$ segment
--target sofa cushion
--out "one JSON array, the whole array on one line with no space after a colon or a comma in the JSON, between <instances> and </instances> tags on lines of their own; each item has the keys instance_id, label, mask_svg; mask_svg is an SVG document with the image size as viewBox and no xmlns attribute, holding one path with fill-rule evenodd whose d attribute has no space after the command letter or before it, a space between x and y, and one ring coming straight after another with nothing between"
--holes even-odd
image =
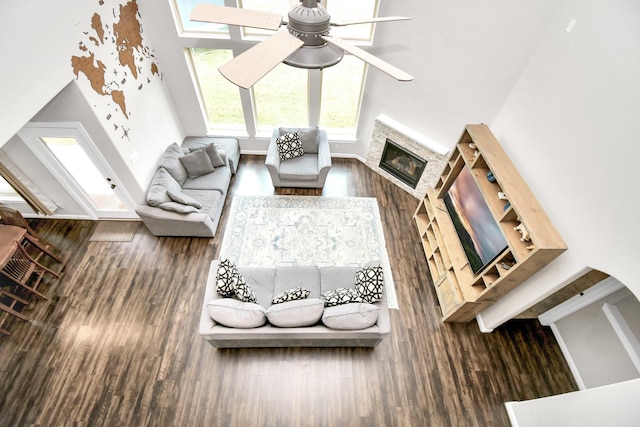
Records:
<instances>
[{"instance_id":1,"label":"sofa cushion","mask_svg":"<svg viewBox=\"0 0 640 427\"><path fill-rule=\"evenodd\" d=\"M240 276L234 263L229 260L230 259L222 258L218 264L216 279L216 291L223 297L233 297L236 292L236 287L240 278Z\"/></svg>"},{"instance_id":2,"label":"sofa cushion","mask_svg":"<svg viewBox=\"0 0 640 427\"><path fill-rule=\"evenodd\" d=\"M374 305L366 303L350 303L331 307L327 307L324 311L322 318L322 323L326 326L333 329L350 330L364 329L372 326L376 323L378 316L379 308Z\"/></svg>"},{"instance_id":3,"label":"sofa cushion","mask_svg":"<svg viewBox=\"0 0 640 427\"><path fill-rule=\"evenodd\" d=\"M274 296L272 300L272 304L277 304L295 300L299 300L307 298L311 292L301 287L297 287L292 289L285 291Z\"/></svg>"},{"instance_id":4,"label":"sofa cushion","mask_svg":"<svg viewBox=\"0 0 640 427\"><path fill-rule=\"evenodd\" d=\"M158 207L165 210L185 214L192 213L196 213L200 212L199 209L193 206L187 205L172 201L161 203Z\"/></svg>"},{"instance_id":5,"label":"sofa cushion","mask_svg":"<svg viewBox=\"0 0 640 427\"><path fill-rule=\"evenodd\" d=\"M188 179L193 179L206 174L213 172L215 168L214 168L208 155L204 150L198 150L182 156L179 159L187 172Z\"/></svg>"},{"instance_id":6,"label":"sofa cushion","mask_svg":"<svg viewBox=\"0 0 640 427\"><path fill-rule=\"evenodd\" d=\"M318 152L319 133L319 129L316 125L316 127L306 128L285 128L283 127L279 128L279 133L281 136L287 133L295 132L297 131L302 144L302 147L305 153L312 153L314 154Z\"/></svg>"},{"instance_id":7,"label":"sofa cushion","mask_svg":"<svg viewBox=\"0 0 640 427\"><path fill-rule=\"evenodd\" d=\"M290 132L292 133L287 133L277 138L276 139L276 145L278 149L280 160L284 161L298 157L303 156L304 152L301 141L297 132Z\"/></svg>"},{"instance_id":8,"label":"sofa cushion","mask_svg":"<svg viewBox=\"0 0 640 427\"><path fill-rule=\"evenodd\" d=\"M198 209L200 209L202 206L200 202L191 196L181 191L167 190L167 194L172 201L186 205L192 206Z\"/></svg>"},{"instance_id":9,"label":"sofa cushion","mask_svg":"<svg viewBox=\"0 0 640 427\"><path fill-rule=\"evenodd\" d=\"M307 154L301 157L294 158L280 164L279 175L281 179L314 181L318 179L318 157L314 154Z\"/></svg>"},{"instance_id":10,"label":"sofa cushion","mask_svg":"<svg viewBox=\"0 0 640 427\"><path fill-rule=\"evenodd\" d=\"M196 200L200 203L201 207L199 211L202 213L212 217L221 210L219 204L223 194L216 190L195 190L183 189L183 193L191 197Z\"/></svg>"},{"instance_id":11,"label":"sofa cushion","mask_svg":"<svg viewBox=\"0 0 640 427\"><path fill-rule=\"evenodd\" d=\"M193 179L189 178L182 184L183 191L186 189L211 190L218 190L225 193L230 183L231 173L228 167L215 168L213 172L203 175Z\"/></svg>"},{"instance_id":12,"label":"sofa cushion","mask_svg":"<svg viewBox=\"0 0 640 427\"><path fill-rule=\"evenodd\" d=\"M326 307L330 307L354 302L362 302L362 298L356 290L352 288L340 288L332 290L323 293L321 298L324 302Z\"/></svg>"},{"instance_id":13,"label":"sofa cushion","mask_svg":"<svg viewBox=\"0 0 640 427\"><path fill-rule=\"evenodd\" d=\"M321 286L321 294L331 290L342 288L354 288L354 280L355 274L360 268L355 266L351 267L343 267L327 266L319 269Z\"/></svg>"},{"instance_id":14,"label":"sofa cushion","mask_svg":"<svg viewBox=\"0 0 640 427\"><path fill-rule=\"evenodd\" d=\"M265 309L256 303L244 302L231 298L222 298L211 301L206 304L206 308L209 315L213 320L225 326L235 328L254 328L262 326L266 323L266 318Z\"/></svg>"},{"instance_id":15,"label":"sofa cushion","mask_svg":"<svg viewBox=\"0 0 640 427\"><path fill-rule=\"evenodd\" d=\"M273 305L267 309L266 314L268 320L272 325L280 327L301 327L310 326L316 324L320 319L324 310L324 303L321 299L315 298L308 298L306 299L291 301Z\"/></svg>"},{"instance_id":16,"label":"sofa cushion","mask_svg":"<svg viewBox=\"0 0 640 427\"><path fill-rule=\"evenodd\" d=\"M172 143L165 151L162 155L157 166L165 168L178 183L178 184L182 185L187 178L187 173L179 158L184 155L183 150L176 143Z\"/></svg>"},{"instance_id":17,"label":"sofa cushion","mask_svg":"<svg viewBox=\"0 0 640 427\"><path fill-rule=\"evenodd\" d=\"M251 288L255 295L258 303L266 309L272 304L271 301L274 294L274 285L276 270L275 268L261 267L242 267L237 270L244 276L246 282Z\"/></svg>"},{"instance_id":18,"label":"sofa cushion","mask_svg":"<svg viewBox=\"0 0 640 427\"><path fill-rule=\"evenodd\" d=\"M167 191L177 192L181 192L180 185L167 170L162 167L160 167L154 175L147 191L146 200L148 205L159 207L162 203L171 202L172 200L167 193Z\"/></svg>"},{"instance_id":19,"label":"sofa cushion","mask_svg":"<svg viewBox=\"0 0 640 427\"><path fill-rule=\"evenodd\" d=\"M320 298L320 280L318 267L314 266L283 266L276 269L276 274L272 291L272 297L278 294L297 287L302 287L310 292L310 298Z\"/></svg>"},{"instance_id":20,"label":"sofa cushion","mask_svg":"<svg viewBox=\"0 0 640 427\"><path fill-rule=\"evenodd\" d=\"M366 267L359 270L355 276L355 288L365 302L372 303L380 301L382 299L384 284L384 276L382 266L376 266Z\"/></svg>"}]
</instances>

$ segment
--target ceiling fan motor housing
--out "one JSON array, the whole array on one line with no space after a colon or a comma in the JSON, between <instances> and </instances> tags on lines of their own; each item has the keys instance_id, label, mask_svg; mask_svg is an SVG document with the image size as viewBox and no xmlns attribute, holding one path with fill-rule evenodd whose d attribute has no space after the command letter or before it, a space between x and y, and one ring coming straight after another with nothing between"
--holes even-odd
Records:
<instances>
[{"instance_id":1,"label":"ceiling fan motor housing","mask_svg":"<svg viewBox=\"0 0 640 427\"><path fill-rule=\"evenodd\" d=\"M314 0L304 0L298 6L294 6L288 13L288 19L287 28L292 35L302 40L305 46L320 46L326 43L321 37L329 34L330 26L330 16L324 7L323 7Z\"/></svg>"}]
</instances>

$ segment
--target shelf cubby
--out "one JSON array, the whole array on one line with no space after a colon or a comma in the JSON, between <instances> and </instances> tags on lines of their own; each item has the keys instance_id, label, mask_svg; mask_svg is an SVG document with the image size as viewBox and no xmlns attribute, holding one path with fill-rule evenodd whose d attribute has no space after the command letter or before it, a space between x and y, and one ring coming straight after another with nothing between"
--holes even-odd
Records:
<instances>
[{"instance_id":1,"label":"shelf cubby","mask_svg":"<svg viewBox=\"0 0 640 427\"><path fill-rule=\"evenodd\" d=\"M486 125L467 125L434 187L420 202L414 216L442 313L443 322L464 322L472 320L485 308L522 283L566 250L566 245L521 177L491 132ZM469 168L491 212L501 229L508 246L497 258L477 274L473 272L451 219L442 200L464 166ZM515 229L521 222L526 225L531 241L521 241L522 234ZM494 180L490 181L487 177L488 172L492 172ZM505 195L506 201L498 197L499 192Z\"/></svg>"}]
</instances>

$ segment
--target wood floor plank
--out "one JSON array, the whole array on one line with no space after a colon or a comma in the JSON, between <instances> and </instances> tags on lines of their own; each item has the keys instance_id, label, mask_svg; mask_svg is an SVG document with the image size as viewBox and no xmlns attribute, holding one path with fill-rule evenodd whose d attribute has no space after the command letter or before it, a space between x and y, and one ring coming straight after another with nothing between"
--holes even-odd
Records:
<instances>
[{"instance_id":1,"label":"wood floor plank","mask_svg":"<svg viewBox=\"0 0 640 427\"><path fill-rule=\"evenodd\" d=\"M264 156L243 156L231 186L216 238L155 238L142 226L132 242L88 242L95 225L92 221L64 220L36 220L31 225L70 257L63 279L42 287L53 301L38 301L23 310L34 320L29 324L15 319L9 326L13 336L0 338L0 425L187 426L503 426L510 424L502 402L542 397L576 390L576 386L551 331L532 320L512 321L490 334L481 334L476 324L443 324L412 216L418 201L356 160L335 159L324 190L274 189L264 166ZM197 333L201 304L210 260L218 256L231 201L234 195L269 195L273 194L377 197L400 307L400 311L391 310L392 334L375 349L213 349Z\"/></svg>"}]
</instances>

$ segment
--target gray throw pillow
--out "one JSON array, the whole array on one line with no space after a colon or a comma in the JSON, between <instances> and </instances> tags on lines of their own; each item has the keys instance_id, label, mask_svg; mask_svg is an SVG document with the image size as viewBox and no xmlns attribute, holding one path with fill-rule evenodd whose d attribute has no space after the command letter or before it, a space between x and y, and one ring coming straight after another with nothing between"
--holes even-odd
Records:
<instances>
[{"instance_id":1,"label":"gray throw pillow","mask_svg":"<svg viewBox=\"0 0 640 427\"><path fill-rule=\"evenodd\" d=\"M366 303L350 303L331 307L327 307L324 311L322 318L323 324L329 328L343 330L351 330L364 329L373 326L377 320L379 312L379 308L374 305Z\"/></svg>"},{"instance_id":2,"label":"gray throw pillow","mask_svg":"<svg viewBox=\"0 0 640 427\"><path fill-rule=\"evenodd\" d=\"M207 302L206 308L209 315L213 320L225 326L235 328L255 328L264 325L266 321L265 309L256 303L244 302L231 298L223 298Z\"/></svg>"},{"instance_id":3,"label":"gray throw pillow","mask_svg":"<svg viewBox=\"0 0 640 427\"><path fill-rule=\"evenodd\" d=\"M177 182L181 185L187 180L187 173L179 158L184 154L182 149L175 143L172 143L165 151L162 155L159 161L158 166L166 169Z\"/></svg>"},{"instance_id":4,"label":"gray throw pillow","mask_svg":"<svg viewBox=\"0 0 640 427\"><path fill-rule=\"evenodd\" d=\"M226 154L224 150L217 148L213 143L209 144L191 148L188 149L189 152L193 152L201 150L205 150L209 156L212 164L215 167L221 167L226 165Z\"/></svg>"},{"instance_id":5,"label":"gray throw pillow","mask_svg":"<svg viewBox=\"0 0 640 427\"><path fill-rule=\"evenodd\" d=\"M215 169L207 153L203 150L198 150L189 154L181 156L179 159L186 171L189 179L194 179L200 176L213 172Z\"/></svg>"},{"instance_id":6,"label":"gray throw pillow","mask_svg":"<svg viewBox=\"0 0 640 427\"><path fill-rule=\"evenodd\" d=\"M209 155L210 159L211 162L214 167L218 167L225 166L225 162L221 155L217 149L214 145L215 144L210 144L205 147L205 152Z\"/></svg>"},{"instance_id":7,"label":"gray throw pillow","mask_svg":"<svg viewBox=\"0 0 640 427\"><path fill-rule=\"evenodd\" d=\"M195 208L200 209L202 206L200 202L191 196L181 191L167 190L167 194L172 201L179 203L195 207Z\"/></svg>"},{"instance_id":8,"label":"gray throw pillow","mask_svg":"<svg viewBox=\"0 0 640 427\"><path fill-rule=\"evenodd\" d=\"M318 152L319 134L319 129L317 126L310 128L279 128L279 132L281 136L287 133L298 132L299 137L301 141L304 152L307 153L315 154Z\"/></svg>"},{"instance_id":9,"label":"gray throw pillow","mask_svg":"<svg viewBox=\"0 0 640 427\"><path fill-rule=\"evenodd\" d=\"M177 202L170 201L160 204L158 207L165 210L185 214L192 213L196 213L200 212L199 209L189 205L182 204Z\"/></svg>"},{"instance_id":10,"label":"gray throw pillow","mask_svg":"<svg viewBox=\"0 0 640 427\"><path fill-rule=\"evenodd\" d=\"M266 314L268 320L272 325L280 327L304 327L316 324L320 319L324 310L324 303L321 299L315 298L306 298L308 299L296 300L273 305L267 309Z\"/></svg>"},{"instance_id":11,"label":"gray throw pillow","mask_svg":"<svg viewBox=\"0 0 640 427\"><path fill-rule=\"evenodd\" d=\"M148 205L158 207L164 203L172 201L170 197L168 196L167 191L180 192L181 190L180 185L167 170L162 167L160 167L154 175L147 191L146 200Z\"/></svg>"}]
</instances>

